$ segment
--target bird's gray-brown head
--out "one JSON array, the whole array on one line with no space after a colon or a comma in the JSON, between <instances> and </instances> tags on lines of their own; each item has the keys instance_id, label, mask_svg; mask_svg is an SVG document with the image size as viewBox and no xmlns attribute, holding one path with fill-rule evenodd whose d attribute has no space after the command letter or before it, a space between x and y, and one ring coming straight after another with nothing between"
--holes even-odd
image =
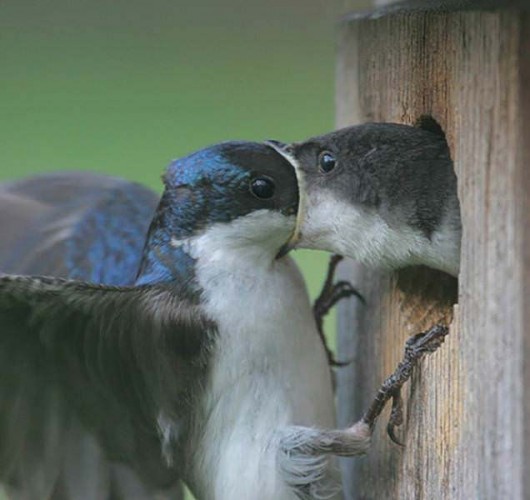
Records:
<instances>
[{"instance_id":1,"label":"bird's gray-brown head","mask_svg":"<svg viewBox=\"0 0 530 500\"><path fill-rule=\"evenodd\" d=\"M212 259L222 251L222 259L251 255L257 259L259 255L273 259L294 232L299 201L297 177L291 163L264 143L244 142L226 142L206 148L169 164L164 177L165 189L149 232L139 282L143 284L152 282L186 278L192 260L197 258L198 251Z\"/></svg>"},{"instance_id":2,"label":"bird's gray-brown head","mask_svg":"<svg viewBox=\"0 0 530 500\"><path fill-rule=\"evenodd\" d=\"M302 142L286 145L272 141L268 142L272 147L289 159L297 171L301 191L298 227L290 246L320 249L343 254L370 265L394 268L409 265L422 264L458 275L461 229L456 180L448 146L443 135L417 127L386 123L370 123L343 129Z\"/></svg>"}]
</instances>

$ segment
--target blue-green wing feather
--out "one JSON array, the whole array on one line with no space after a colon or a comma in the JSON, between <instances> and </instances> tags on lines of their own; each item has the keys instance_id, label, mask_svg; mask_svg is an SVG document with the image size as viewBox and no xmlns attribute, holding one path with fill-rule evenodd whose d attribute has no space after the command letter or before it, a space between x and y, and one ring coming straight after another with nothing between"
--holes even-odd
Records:
<instances>
[{"instance_id":1,"label":"blue-green wing feather","mask_svg":"<svg viewBox=\"0 0 530 500\"><path fill-rule=\"evenodd\" d=\"M138 184L121 179L92 173L71 172L44 175L0 185L0 231L4 237L0 240L0 271L8 273L48 275L85 280L98 283L121 285L133 283L138 270L145 242L145 237L157 205L159 197L156 193Z\"/></svg>"},{"instance_id":2,"label":"blue-green wing feather","mask_svg":"<svg viewBox=\"0 0 530 500\"><path fill-rule=\"evenodd\" d=\"M152 498L155 492L129 465L115 462L107 450L124 448L108 441L103 448L105 430L114 440L123 435L132 447L135 442L125 422L111 422L111 411L99 415L97 428L88 426L79 416L83 411L73 408L71 399L65 398L64 384L57 384L30 329L16 324L25 319L24 307L12 310L9 323L0 333L0 413L2 420L0 427L0 477L14 498L44 498L49 494L66 499L134 498L141 499ZM72 172L43 175L0 185L0 271L8 273L35 274L77 279L111 285L127 285L134 283L141 260L147 231L158 202L158 195L145 187L122 179L89 173ZM180 487L175 488L165 494L155 491L161 498L180 499ZM105 406L100 403L91 405L86 403L94 415Z\"/></svg>"}]
</instances>

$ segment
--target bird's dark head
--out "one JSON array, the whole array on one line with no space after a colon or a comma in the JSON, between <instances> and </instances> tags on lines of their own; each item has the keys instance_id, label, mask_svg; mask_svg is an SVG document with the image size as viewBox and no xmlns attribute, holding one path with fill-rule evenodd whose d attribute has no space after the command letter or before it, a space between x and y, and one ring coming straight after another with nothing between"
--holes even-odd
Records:
<instances>
[{"instance_id":1,"label":"bird's dark head","mask_svg":"<svg viewBox=\"0 0 530 500\"><path fill-rule=\"evenodd\" d=\"M271 146L291 161L299 177L301 196L297 233L290 246L314 248L337 252L377 266L398 267L411 264L422 263L454 273L460 242L460 219L455 176L448 146L443 135L417 127L387 123L371 123L343 129L302 142L287 145L271 142Z\"/></svg>"},{"instance_id":2,"label":"bird's dark head","mask_svg":"<svg viewBox=\"0 0 530 500\"><path fill-rule=\"evenodd\" d=\"M298 186L295 172L292 166L286 159L264 144L251 142L226 142L207 148L175 161L170 164L164 177L165 190L159 210L171 216L165 218L165 223L170 224L173 237L180 239L199 235L214 227L236 225L245 227L241 237L244 241L255 240L286 240L293 230L298 206Z\"/></svg>"},{"instance_id":3,"label":"bird's dark head","mask_svg":"<svg viewBox=\"0 0 530 500\"><path fill-rule=\"evenodd\" d=\"M225 259L228 253L250 254L258 251L274 258L278 251L289 239L294 231L299 201L297 178L292 164L264 143L244 142L226 142L206 148L170 163L163 178L165 189L150 230L146 251L152 254L154 248L159 256L169 248L181 250L195 259L200 251L213 257L223 251Z\"/></svg>"}]
</instances>

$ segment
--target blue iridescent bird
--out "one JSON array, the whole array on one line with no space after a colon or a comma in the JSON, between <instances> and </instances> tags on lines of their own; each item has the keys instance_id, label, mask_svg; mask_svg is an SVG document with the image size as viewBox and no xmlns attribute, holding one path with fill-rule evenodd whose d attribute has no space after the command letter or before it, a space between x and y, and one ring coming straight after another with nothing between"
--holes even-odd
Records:
<instances>
[{"instance_id":1,"label":"blue iridescent bird","mask_svg":"<svg viewBox=\"0 0 530 500\"><path fill-rule=\"evenodd\" d=\"M111 178L84 174L63 174L7 184L2 189L1 225L4 237L0 256L3 272L54 275L50 277L4 275L0 280L0 480L12 498L45 499L174 498L177 481L183 478L198 499L280 499L313 498L335 491L337 477L328 458L334 453L359 454L369 445L369 427L363 423L354 430L328 431L335 423L331 374L301 275L290 257L276 258L294 231L299 199L297 179L292 165L266 143L230 142L208 148L171 163L164 177L165 190L157 206L157 195L139 186Z\"/></svg>"}]
</instances>

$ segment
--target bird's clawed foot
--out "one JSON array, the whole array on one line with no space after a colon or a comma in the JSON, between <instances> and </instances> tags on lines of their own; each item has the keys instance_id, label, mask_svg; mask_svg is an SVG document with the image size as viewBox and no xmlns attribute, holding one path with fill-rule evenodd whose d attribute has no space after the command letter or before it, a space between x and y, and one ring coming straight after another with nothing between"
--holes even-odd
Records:
<instances>
[{"instance_id":1,"label":"bird's clawed foot","mask_svg":"<svg viewBox=\"0 0 530 500\"><path fill-rule=\"evenodd\" d=\"M401 388L398 388L392 397L392 407L388 423L387 424L387 433L391 440L396 444L400 446L404 446L402 442L398 439L395 433L395 428L401 426L404 420L403 413L403 399L401 393Z\"/></svg>"},{"instance_id":2,"label":"bird's clawed foot","mask_svg":"<svg viewBox=\"0 0 530 500\"><path fill-rule=\"evenodd\" d=\"M360 420L348 428L339 430L322 430L300 427L291 428L285 437L284 446L291 457L295 451L311 456L327 454L349 457L366 453L370 449L372 433L377 419L388 401L393 400L391 413L387 428L390 438L396 443L401 444L394 434L394 429L403 423L403 402L401 394L401 390L405 382L410 378L413 368L426 353L434 352L443 342L445 337L448 333L448 327L437 325L426 332L411 337L406 343L404 356L393 374L385 380L368 410ZM311 464L310 460L304 463Z\"/></svg>"},{"instance_id":3,"label":"bird's clawed foot","mask_svg":"<svg viewBox=\"0 0 530 500\"><path fill-rule=\"evenodd\" d=\"M335 305L341 300L355 295L361 302L365 303L364 297L347 281L342 280L335 283L334 280L337 266L343 257L339 255L333 255L330 259L326 278L322 289L313 306L313 311L318 331L326 351L330 366L344 366L349 362L340 362L336 360L326 341L323 330L323 322L325 317L334 305Z\"/></svg>"},{"instance_id":4,"label":"bird's clawed foot","mask_svg":"<svg viewBox=\"0 0 530 500\"><path fill-rule=\"evenodd\" d=\"M373 428L377 419L387 402L392 398L392 408L391 413L387 427L387 432L391 440L397 444L402 445L395 435L395 428L399 426L403 423L403 402L401 394L401 390L406 381L410 378L413 369L419 362L425 354L434 352L440 347L449 331L447 327L440 325L436 325L427 331L413 336L407 340L403 359L399 364L393 374L384 381L375 398L361 420L371 428Z\"/></svg>"}]
</instances>

